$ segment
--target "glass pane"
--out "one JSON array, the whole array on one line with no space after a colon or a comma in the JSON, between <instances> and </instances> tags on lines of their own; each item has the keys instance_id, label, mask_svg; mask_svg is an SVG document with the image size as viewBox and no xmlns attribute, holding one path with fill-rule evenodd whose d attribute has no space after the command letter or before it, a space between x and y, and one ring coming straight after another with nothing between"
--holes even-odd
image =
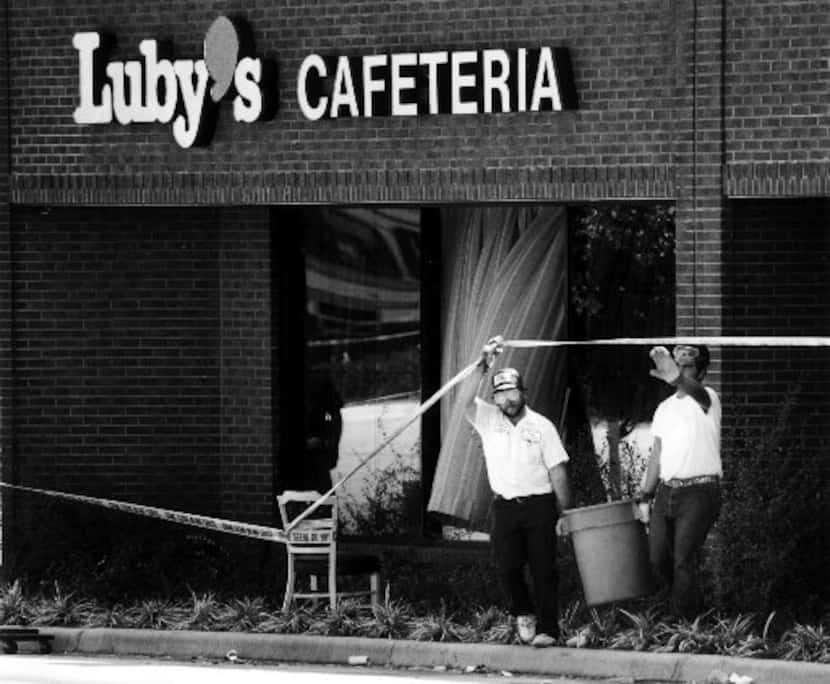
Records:
<instances>
[{"instance_id":1,"label":"glass pane","mask_svg":"<svg viewBox=\"0 0 830 684\"><path fill-rule=\"evenodd\" d=\"M418 209L334 207L309 209L314 217L306 223L305 245L308 376L306 393L313 405L315 395L336 393L336 399L328 401L328 413L341 402L342 428L336 450L331 456L333 482L340 480L374 452L415 413L420 403L420 213ZM341 501L341 521L347 534L399 534L420 523L420 420L415 421L337 490ZM326 429L326 408L321 406L314 410L319 417L317 429ZM336 416L328 415L328 430L336 433Z\"/></svg>"},{"instance_id":2,"label":"glass pane","mask_svg":"<svg viewBox=\"0 0 830 684\"><path fill-rule=\"evenodd\" d=\"M649 204L617 204L573 208L571 215L571 238L569 271L571 306L570 318L571 334L575 339L672 336L675 330L675 233L673 205ZM579 505L630 497L639 489L651 448L650 422L658 402L669 393L663 383L648 381L651 367L647 346L613 347L587 347L573 349L570 356L579 400L575 402L586 415L592 438L593 453L576 453L575 462L584 464L575 477L575 499ZM599 468L599 481L588 467L595 465Z\"/></svg>"}]
</instances>

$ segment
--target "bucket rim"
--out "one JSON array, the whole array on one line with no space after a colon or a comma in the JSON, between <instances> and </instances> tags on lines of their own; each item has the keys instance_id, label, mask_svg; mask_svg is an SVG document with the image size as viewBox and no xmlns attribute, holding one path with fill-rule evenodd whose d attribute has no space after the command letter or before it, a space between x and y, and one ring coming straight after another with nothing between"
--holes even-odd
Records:
<instances>
[{"instance_id":1,"label":"bucket rim","mask_svg":"<svg viewBox=\"0 0 830 684\"><path fill-rule=\"evenodd\" d=\"M563 515L567 515L578 512L586 512L612 508L622 505L630 506L636 503L634 499L630 498L619 499L619 500L586 506L581 507L564 509L562 512Z\"/></svg>"},{"instance_id":2,"label":"bucket rim","mask_svg":"<svg viewBox=\"0 0 830 684\"><path fill-rule=\"evenodd\" d=\"M613 525L627 524L636 520L640 524L637 512L637 503L632 499L625 499L584 507L565 509L561 517L568 532L572 534L591 529L601 528Z\"/></svg>"}]
</instances>

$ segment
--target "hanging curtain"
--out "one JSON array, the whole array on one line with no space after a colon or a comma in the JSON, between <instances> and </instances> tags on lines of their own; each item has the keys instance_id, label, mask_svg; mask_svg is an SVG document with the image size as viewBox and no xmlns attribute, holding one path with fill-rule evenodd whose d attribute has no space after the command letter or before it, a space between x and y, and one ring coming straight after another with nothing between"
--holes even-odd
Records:
<instances>
[{"instance_id":1,"label":"hanging curtain","mask_svg":"<svg viewBox=\"0 0 830 684\"><path fill-rule=\"evenodd\" d=\"M479 356L482 345L493 335L502 334L505 338L546 339L565 338L567 316L567 211L559 206L509 207L458 207L442 211L444 265L442 383ZM480 442L451 390L441 403L442 443L428 508L472 529L485 529L491 497ZM516 350L508 349L497 359L497 367L514 366L522 372L527 386L529 405L559 425L566 388L566 359L564 350L545 348ZM483 388L483 396L489 397L489 388Z\"/></svg>"}]
</instances>

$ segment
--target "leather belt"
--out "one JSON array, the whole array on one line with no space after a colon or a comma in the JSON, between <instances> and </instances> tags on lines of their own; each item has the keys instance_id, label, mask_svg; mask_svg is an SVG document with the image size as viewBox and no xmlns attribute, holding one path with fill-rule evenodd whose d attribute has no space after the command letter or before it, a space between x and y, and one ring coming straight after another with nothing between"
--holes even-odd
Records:
<instances>
[{"instance_id":1,"label":"leather belt","mask_svg":"<svg viewBox=\"0 0 830 684\"><path fill-rule=\"evenodd\" d=\"M720 477L716 475L703 475L690 478L674 478L661 482L671 488L681 488L695 485L719 483Z\"/></svg>"},{"instance_id":2,"label":"leather belt","mask_svg":"<svg viewBox=\"0 0 830 684\"><path fill-rule=\"evenodd\" d=\"M552 492L548 493L528 495L508 498L502 496L498 494L495 495L495 501L506 503L526 503L540 498L553 496Z\"/></svg>"}]
</instances>

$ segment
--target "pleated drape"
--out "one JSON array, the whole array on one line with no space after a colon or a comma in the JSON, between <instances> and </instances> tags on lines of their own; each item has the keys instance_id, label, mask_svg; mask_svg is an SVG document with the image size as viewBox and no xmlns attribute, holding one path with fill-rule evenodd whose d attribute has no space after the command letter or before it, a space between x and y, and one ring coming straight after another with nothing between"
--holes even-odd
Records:
<instances>
[{"instance_id":1,"label":"pleated drape","mask_svg":"<svg viewBox=\"0 0 830 684\"><path fill-rule=\"evenodd\" d=\"M501 334L506 338L555 339L565 336L567 317L567 210L558 206L510 207L455 207L442 211L444 245L442 383L478 356L482 346L492 335ZM451 391L441 402L442 443L428 508L472 529L484 529L492 494L488 484L480 442ZM497 359L497 367L515 366L523 373L528 390L528 403L559 425L566 385L566 352L557 348L507 350ZM483 388L486 397L490 388Z\"/></svg>"}]
</instances>

